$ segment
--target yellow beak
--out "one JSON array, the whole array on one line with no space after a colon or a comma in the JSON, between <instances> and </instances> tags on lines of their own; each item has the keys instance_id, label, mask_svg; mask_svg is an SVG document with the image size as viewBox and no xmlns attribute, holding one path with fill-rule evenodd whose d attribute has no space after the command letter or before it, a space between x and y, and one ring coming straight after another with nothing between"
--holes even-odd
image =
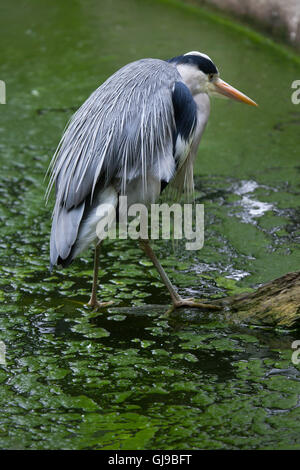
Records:
<instances>
[{"instance_id":1,"label":"yellow beak","mask_svg":"<svg viewBox=\"0 0 300 470\"><path fill-rule=\"evenodd\" d=\"M218 79L214 82L215 90L215 91L229 98L254 106L258 106L256 102L255 102L247 96L236 89L224 81L220 79Z\"/></svg>"}]
</instances>

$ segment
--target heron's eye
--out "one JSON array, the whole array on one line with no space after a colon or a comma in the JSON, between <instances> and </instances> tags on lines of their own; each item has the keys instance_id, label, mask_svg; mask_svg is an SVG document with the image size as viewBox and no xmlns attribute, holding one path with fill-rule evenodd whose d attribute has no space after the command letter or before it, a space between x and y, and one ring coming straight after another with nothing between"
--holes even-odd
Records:
<instances>
[{"instance_id":1,"label":"heron's eye","mask_svg":"<svg viewBox=\"0 0 300 470\"><path fill-rule=\"evenodd\" d=\"M214 74L210 73L211 74L208 74L209 81L213 81L214 77Z\"/></svg>"}]
</instances>

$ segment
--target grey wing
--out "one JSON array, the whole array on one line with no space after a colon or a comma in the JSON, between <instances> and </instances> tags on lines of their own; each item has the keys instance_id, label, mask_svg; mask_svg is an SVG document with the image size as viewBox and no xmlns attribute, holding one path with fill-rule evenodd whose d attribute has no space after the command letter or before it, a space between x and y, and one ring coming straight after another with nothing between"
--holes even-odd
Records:
<instances>
[{"instance_id":1,"label":"grey wing","mask_svg":"<svg viewBox=\"0 0 300 470\"><path fill-rule=\"evenodd\" d=\"M56 188L56 202L53 214L50 248L51 265L64 263L69 257L77 236L85 212L92 203L95 191L106 188L113 180L118 182L121 193L126 194L126 183L140 175L145 183L150 172L161 180L168 182L174 175L174 160L173 155L175 122L173 100L174 84L181 79L176 67L163 61L154 59L145 59L125 66L117 72L95 91L75 114L63 136L51 165L51 175L48 191L48 195L54 183Z\"/></svg>"}]
</instances>

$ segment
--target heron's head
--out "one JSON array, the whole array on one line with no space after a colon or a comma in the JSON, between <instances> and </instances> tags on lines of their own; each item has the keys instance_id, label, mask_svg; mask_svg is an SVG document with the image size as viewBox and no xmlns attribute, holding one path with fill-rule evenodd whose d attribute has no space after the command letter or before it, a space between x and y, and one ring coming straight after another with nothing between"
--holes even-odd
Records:
<instances>
[{"instance_id":1,"label":"heron's head","mask_svg":"<svg viewBox=\"0 0 300 470\"><path fill-rule=\"evenodd\" d=\"M199 93L206 93L210 96L223 96L255 106L258 106L254 101L221 79L217 68L208 55L196 51L192 51L183 55L170 59L169 62L175 64L185 83L189 88L192 94L195 95Z\"/></svg>"}]
</instances>

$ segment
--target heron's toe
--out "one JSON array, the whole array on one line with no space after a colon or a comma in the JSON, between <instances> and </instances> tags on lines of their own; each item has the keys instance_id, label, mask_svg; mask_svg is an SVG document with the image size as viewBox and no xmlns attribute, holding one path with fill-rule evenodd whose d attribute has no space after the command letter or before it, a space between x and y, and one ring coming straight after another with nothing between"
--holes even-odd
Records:
<instances>
[{"instance_id":1,"label":"heron's toe","mask_svg":"<svg viewBox=\"0 0 300 470\"><path fill-rule=\"evenodd\" d=\"M114 302L113 300L106 302L99 302L98 300L94 300L90 299L90 300L87 305L88 305L96 310L100 309L101 308L105 308L113 304Z\"/></svg>"}]
</instances>

